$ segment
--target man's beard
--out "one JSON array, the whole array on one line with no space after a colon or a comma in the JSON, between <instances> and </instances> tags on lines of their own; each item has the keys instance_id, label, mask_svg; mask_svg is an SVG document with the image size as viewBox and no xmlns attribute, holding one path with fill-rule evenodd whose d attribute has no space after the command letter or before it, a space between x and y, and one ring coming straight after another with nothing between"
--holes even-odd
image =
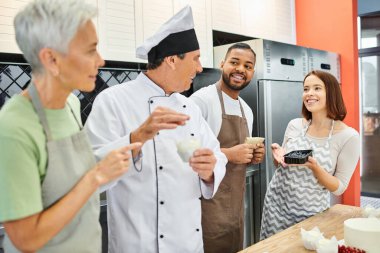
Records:
<instances>
[{"instance_id":1,"label":"man's beard","mask_svg":"<svg viewBox=\"0 0 380 253\"><path fill-rule=\"evenodd\" d=\"M237 91L243 90L250 82L251 81L246 82L241 85L235 85L230 82L229 75L224 73L223 71L222 76L223 81L229 89Z\"/></svg>"}]
</instances>

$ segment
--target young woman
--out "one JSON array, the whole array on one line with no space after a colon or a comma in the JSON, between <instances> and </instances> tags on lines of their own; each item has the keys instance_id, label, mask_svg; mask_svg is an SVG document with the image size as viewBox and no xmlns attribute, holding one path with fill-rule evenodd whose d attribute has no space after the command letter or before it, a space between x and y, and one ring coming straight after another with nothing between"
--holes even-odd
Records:
<instances>
[{"instance_id":1,"label":"young woman","mask_svg":"<svg viewBox=\"0 0 380 253\"><path fill-rule=\"evenodd\" d=\"M80 106L78 98L72 94L72 90L90 91L94 89L98 68L105 63L96 50L98 40L94 25L91 20L96 13L96 9L82 0L36 0L29 3L15 18L16 40L25 58L32 66L32 80L27 89L22 94L13 96L5 105L0 113L0 220L4 225L6 233L4 244L5 252L88 252L99 253L101 249L101 232L99 222L99 200L98 187L107 183L124 174L128 169L130 158L129 150L142 145L137 143L112 152L97 164L86 134L83 130L80 115Z\"/></svg>"},{"instance_id":2,"label":"young woman","mask_svg":"<svg viewBox=\"0 0 380 253\"><path fill-rule=\"evenodd\" d=\"M270 183L265 197L261 229L261 240L266 238L328 208L330 204L330 192L338 196L344 193L357 164L359 157L359 136L357 131L342 122L346 115L346 111L339 84L335 77L328 73L321 71L312 71L304 78L304 86L302 112L303 117L290 121L286 130L282 147L275 143L272 146L274 162L278 167ZM291 151L313 149L313 156L304 164L284 164L284 154Z\"/></svg>"}]
</instances>

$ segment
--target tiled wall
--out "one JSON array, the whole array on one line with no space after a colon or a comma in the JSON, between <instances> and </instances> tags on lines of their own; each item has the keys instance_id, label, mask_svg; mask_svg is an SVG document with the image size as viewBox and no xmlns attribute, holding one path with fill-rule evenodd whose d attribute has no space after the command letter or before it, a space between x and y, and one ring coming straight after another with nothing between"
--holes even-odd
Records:
<instances>
[{"instance_id":1,"label":"tiled wall","mask_svg":"<svg viewBox=\"0 0 380 253\"><path fill-rule=\"evenodd\" d=\"M86 120L91 110L93 102L97 94L108 87L135 79L141 70L135 69L106 68L105 68L99 70L94 91L88 93L76 91L73 93L81 100L81 112L83 123ZM25 64L14 64L0 63L0 109L7 100L14 95L19 93L26 88L31 78L31 69L29 65Z\"/></svg>"},{"instance_id":2,"label":"tiled wall","mask_svg":"<svg viewBox=\"0 0 380 253\"><path fill-rule=\"evenodd\" d=\"M4 103L11 97L16 94L20 93L24 89L25 89L30 79L30 74L31 70L29 65L12 65L0 64L0 109Z\"/></svg>"}]
</instances>

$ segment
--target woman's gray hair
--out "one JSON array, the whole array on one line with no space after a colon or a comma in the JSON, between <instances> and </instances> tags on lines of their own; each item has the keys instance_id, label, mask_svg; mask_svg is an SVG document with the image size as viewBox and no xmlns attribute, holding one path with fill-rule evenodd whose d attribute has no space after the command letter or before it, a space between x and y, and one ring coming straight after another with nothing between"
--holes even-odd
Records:
<instances>
[{"instance_id":1,"label":"woman's gray hair","mask_svg":"<svg viewBox=\"0 0 380 253\"><path fill-rule=\"evenodd\" d=\"M96 16L97 12L96 7L87 3L83 0L34 0L23 8L15 17L14 22L17 43L25 58L31 66L34 72L43 73L43 67L39 59L39 53L42 48L50 48L58 51L62 53L67 53L70 41L71 41L80 27L87 22Z\"/></svg>"}]
</instances>

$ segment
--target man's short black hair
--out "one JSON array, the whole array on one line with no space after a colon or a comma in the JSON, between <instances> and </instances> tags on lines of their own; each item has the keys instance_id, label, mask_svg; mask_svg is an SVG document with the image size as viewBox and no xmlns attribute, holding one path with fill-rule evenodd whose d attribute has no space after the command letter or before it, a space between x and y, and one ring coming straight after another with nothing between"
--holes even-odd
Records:
<instances>
[{"instance_id":1,"label":"man's short black hair","mask_svg":"<svg viewBox=\"0 0 380 253\"><path fill-rule=\"evenodd\" d=\"M234 49L241 49L250 50L253 54L256 59L256 54L252 48L247 44L242 42L237 42L239 43L236 43L229 47L225 56L225 58L226 60L230 52Z\"/></svg>"}]
</instances>

